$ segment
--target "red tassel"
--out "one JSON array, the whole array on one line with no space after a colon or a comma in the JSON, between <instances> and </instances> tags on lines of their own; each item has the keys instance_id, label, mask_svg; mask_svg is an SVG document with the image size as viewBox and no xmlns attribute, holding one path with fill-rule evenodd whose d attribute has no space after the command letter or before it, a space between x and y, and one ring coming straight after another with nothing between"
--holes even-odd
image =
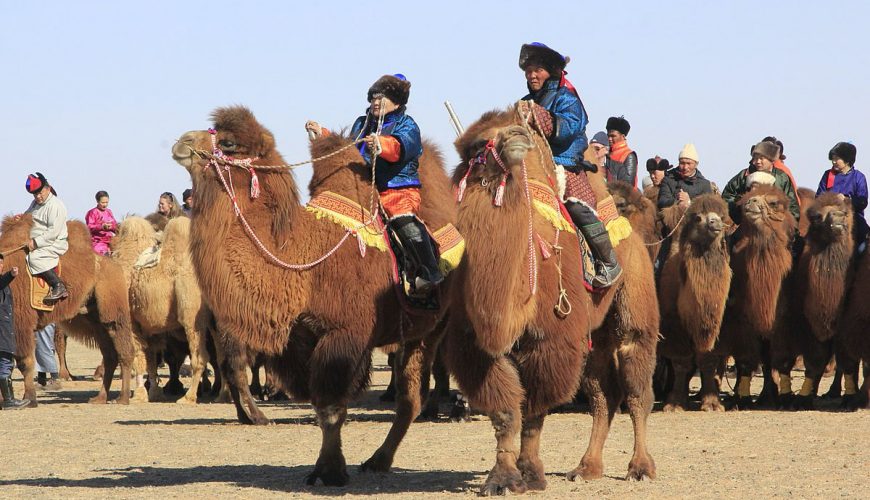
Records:
<instances>
[{"instance_id":1,"label":"red tassel","mask_svg":"<svg viewBox=\"0 0 870 500\"><path fill-rule=\"evenodd\" d=\"M507 176L506 174L502 176L502 179L496 191L495 197L493 202L496 207L502 206L503 202Z\"/></svg>"},{"instance_id":2,"label":"red tassel","mask_svg":"<svg viewBox=\"0 0 870 500\"><path fill-rule=\"evenodd\" d=\"M255 199L259 197L260 193L260 187L258 177L254 169L249 167L249 171L251 175L251 180L250 195L251 199Z\"/></svg>"}]
</instances>

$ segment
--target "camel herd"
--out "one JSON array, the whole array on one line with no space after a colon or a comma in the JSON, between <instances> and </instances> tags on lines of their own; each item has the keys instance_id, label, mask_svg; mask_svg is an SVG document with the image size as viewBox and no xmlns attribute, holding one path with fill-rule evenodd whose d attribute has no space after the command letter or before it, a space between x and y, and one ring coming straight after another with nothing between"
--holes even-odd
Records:
<instances>
[{"instance_id":1,"label":"camel herd","mask_svg":"<svg viewBox=\"0 0 870 500\"><path fill-rule=\"evenodd\" d=\"M603 477L602 451L613 416L624 405L633 422L635 443L627 478L656 478L656 465L647 448L647 418L652 408L654 372L664 372L665 411L689 409L689 378L700 370L702 410L724 410L719 394L724 358L734 357L739 375L736 406L767 403L783 407L810 408L822 374L834 352L844 377L847 405L866 405L868 387L856 388L859 361L870 360L870 343L863 330L870 317L870 257L854 261L851 205L832 195L804 201L807 223L803 252L795 259L791 246L798 228L782 193L771 187L758 186L741 200L743 223L735 229L723 200L715 194L696 198L687 210L675 208L656 214L655 204L628 185L611 184L609 194L600 175L589 174L599 200L610 195L633 229L615 247L625 274L616 287L593 293L583 283L582 253L576 232L560 218L556 170L544 139L516 107L483 115L454 143L462 160L449 179L438 147L426 142L420 164L423 218L432 232L453 225L465 239L465 256L440 287L437 310L412 309L397 290L391 253L367 246L361 233L374 227L348 228L307 210L270 132L244 107L220 108L214 112L212 128L184 133L172 149L173 159L190 173L197 199L191 217L174 219L159 233L145 218L126 217L113 241L111 258L92 253L87 229L79 222L69 221L70 249L60 263L72 296L47 312L30 307L28 279L14 281L16 329L26 397L35 404L33 335L22 335L54 321L71 336L101 349L105 371L100 392L91 402L106 402L116 367L122 368L120 402L158 400L157 355L171 342L182 342L190 353L193 383L180 402L196 403L199 382L209 360L219 368L225 398L232 398L241 423L268 424L249 389L246 370L255 357L263 361L275 382L294 397L312 402L324 437L308 484L345 485L349 479L340 437L349 403L368 387L373 349L395 349L396 417L382 445L362 464L363 471L388 472L402 440L422 408L430 366L439 355L473 408L488 415L495 430L495 463L480 492L486 495L545 489L545 469L539 454L541 432L548 411L572 399L581 387L589 399L593 421L589 446L568 479ZM348 138L336 134L312 140L313 173L309 195L336 194L364 209L372 205L371 173ZM31 221L26 217L3 220L0 248L12 248L26 239ZM673 241L657 287L653 266L665 230ZM800 356L809 381L793 396L789 373ZM766 380L759 402L750 397L749 377L762 364ZM21 253L9 256L7 264L24 268ZM554 207L551 215L533 208L541 204ZM459 203L453 186L465 186Z\"/></svg>"}]
</instances>

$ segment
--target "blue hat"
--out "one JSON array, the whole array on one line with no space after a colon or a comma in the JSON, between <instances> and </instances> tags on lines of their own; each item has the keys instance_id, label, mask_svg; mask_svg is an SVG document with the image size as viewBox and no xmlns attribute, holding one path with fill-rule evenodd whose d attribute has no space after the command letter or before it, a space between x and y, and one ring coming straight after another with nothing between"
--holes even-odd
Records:
<instances>
[{"instance_id":1,"label":"blue hat","mask_svg":"<svg viewBox=\"0 0 870 500\"><path fill-rule=\"evenodd\" d=\"M603 131L598 131L600 132L595 133L590 142L590 143L596 143L604 145L609 147L609 142L608 138L607 133Z\"/></svg>"}]
</instances>

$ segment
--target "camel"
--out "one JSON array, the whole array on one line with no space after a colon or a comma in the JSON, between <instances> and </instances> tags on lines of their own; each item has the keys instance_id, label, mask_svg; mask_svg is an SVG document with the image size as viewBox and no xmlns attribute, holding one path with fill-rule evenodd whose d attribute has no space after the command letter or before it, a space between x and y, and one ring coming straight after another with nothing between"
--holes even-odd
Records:
<instances>
[{"instance_id":1,"label":"camel","mask_svg":"<svg viewBox=\"0 0 870 500\"><path fill-rule=\"evenodd\" d=\"M113 259L123 268L129 288L130 309L132 316L134 333L141 345L150 382L149 397L151 401L162 400L162 391L158 384L157 365L157 349L165 347L164 334L173 334L186 341L189 346L192 372L191 386L178 403L196 404L197 400L197 390L209 359L206 343L207 331L211 322L211 314L203 300L191 260L189 248L190 230L190 218L178 217L168 221L163 232L159 263L151 267L137 268L136 263L142 252L156 245L158 236L150 222L143 217L129 216L124 219L111 243ZM139 366L139 373L144 373L146 366Z\"/></svg>"},{"instance_id":2,"label":"camel","mask_svg":"<svg viewBox=\"0 0 870 500\"><path fill-rule=\"evenodd\" d=\"M38 311L30 306L30 282L23 252L7 253L4 258L7 268L17 266L23 273L11 283L14 299L14 322L18 347L17 364L24 378L25 398L31 401L30 407L37 407L35 383L35 338L33 332L51 323L57 323L61 331L89 346L97 345L102 353L105 373L98 395L90 399L89 403L107 403L114 372L120 363L121 379L121 391L117 401L122 404L129 404L131 395L130 381L135 349L131 330L129 306L121 291L126 289L125 277L120 267L110 259L92 252L89 230L80 221L67 221L69 249L60 259L61 275L70 290L70 297L56 304L52 311ZM7 217L3 220L0 235L0 249L5 250L18 247L27 241L32 219L27 215ZM145 396L143 387L136 387L136 399L140 400Z\"/></svg>"},{"instance_id":3,"label":"camel","mask_svg":"<svg viewBox=\"0 0 870 500\"><path fill-rule=\"evenodd\" d=\"M843 363L846 367L863 359L864 366L864 380L858 396L849 401L845 401L845 406L849 409L870 408L870 385L868 369L870 365L870 335L867 335L867 326L870 322L870 252L866 252L860 256L855 272L855 278L850 291L850 297L844 313L839 324L839 331L844 349L838 350L838 357L850 362Z\"/></svg>"},{"instance_id":4,"label":"camel","mask_svg":"<svg viewBox=\"0 0 870 500\"><path fill-rule=\"evenodd\" d=\"M662 339L659 344L659 353L673 363L675 384L666 399L665 412L688 409L688 382L697 364L700 369L702 382L701 394L702 400L701 409L707 411L724 411L719 398L719 387L715 375L719 359L713 352L720 331L731 282L731 271L729 265L729 253L725 236L727 226L731 225L726 203L719 195L707 194L693 199L682 224L679 249L664 265L659 286Z\"/></svg>"},{"instance_id":5,"label":"camel","mask_svg":"<svg viewBox=\"0 0 870 500\"><path fill-rule=\"evenodd\" d=\"M548 410L573 398L585 368L584 387L591 400L593 417L592 439L579 465L567 475L571 480L603 477L602 451L612 417L625 397L635 429L635 452L629 464L629 479L655 478L655 464L646 446L646 420L652 406L652 379L659 320L652 266L641 240L634 232L617 246L618 258L625 271L623 281L602 293L590 294L584 289L577 236L567 230L571 225L560 214L555 192L547 187L555 168L547 143L541 135L526 128L516 105L506 111L488 111L455 141L462 161L452 177L464 189L457 226L467 241L466 256L456 272L458 283L445 340L447 366L474 409L487 413L496 431L496 461L480 492L485 495L545 489L544 467L538 453L542 428ZM550 217L542 216L527 197L531 186L545 195ZM518 433L522 435L519 451L514 442ZM568 315L564 297L573 305ZM563 229L558 240L556 226ZM593 350L589 351L590 331Z\"/></svg>"},{"instance_id":6,"label":"camel","mask_svg":"<svg viewBox=\"0 0 870 500\"><path fill-rule=\"evenodd\" d=\"M807 208L808 227L803 251L798 264L795 304L799 310L795 339L806 369L806 376L803 387L794 399L794 406L798 409L812 409L818 385L837 344L840 340L838 334L839 320L844 310L848 293L854 276L854 243L852 231L853 217L851 200L836 193L829 192L821 195ZM857 362L843 363L849 357L847 351L838 357L847 389L847 396L854 396L857 379Z\"/></svg>"},{"instance_id":7,"label":"camel","mask_svg":"<svg viewBox=\"0 0 870 500\"><path fill-rule=\"evenodd\" d=\"M655 204L646 196L629 184L622 181L614 181L607 184L608 189L613 197L619 213L629 221L633 230L638 232L645 244L650 256L650 260L654 263L661 244L656 242L660 241L661 235L656 223L657 211Z\"/></svg>"},{"instance_id":8,"label":"camel","mask_svg":"<svg viewBox=\"0 0 870 500\"><path fill-rule=\"evenodd\" d=\"M351 232L325 217L318 217L300 205L297 185L286 168L262 168L286 163L275 148L274 138L247 109L239 106L217 109L213 114L214 130L185 132L173 148L173 158L190 172L197 198L191 228L191 257L203 294L214 315L218 330L255 352L267 354L267 365L295 398L312 400L323 435L323 445L313 470L307 477L307 484L345 485L348 479L340 432L347 415L347 404L368 385L372 349L402 341L396 418L384 443L362 467L368 471L388 471L399 443L420 410L419 372L435 355L440 322L451 294L441 293L442 308L437 311L409 311L390 278L392 265L388 253L357 244L369 236L381 238L371 226ZM334 133L311 142L311 153L316 158L309 188L313 197L328 192L338 193L366 208L373 200L370 171L347 137ZM446 226L455 218L455 208L441 155L433 145L425 141L419 169L423 186L421 216L433 231ZM213 159L214 151L250 163L254 170L232 166L226 161ZM244 370L234 370L243 375L227 381L234 392L242 389ZM253 171L258 175L259 196L249 195ZM247 356L229 352L227 362L237 364ZM233 199L250 230L247 234L235 212ZM440 290L448 290L452 277L448 276ZM234 198L227 195L226 188L238 190Z\"/></svg>"},{"instance_id":9,"label":"camel","mask_svg":"<svg viewBox=\"0 0 870 500\"><path fill-rule=\"evenodd\" d=\"M731 267L733 274L730 294L720 335L720 343L716 350L718 354L735 356L738 374L737 403L738 408L750 408L753 404L750 394L751 375L761 360L762 342L769 342L774 368L788 375L794 360L794 353L786 330L787 292L793 264L791 245L796 229L796 221L788 210L788 199L782 191L772 186L756 186L741 198L739 205L743 215L743 221L733 236L733 246L731 252ZM759 399L762 404L775 403L777 391L770 377L766 376L763 397ZM780 377L779 394L786 398L791 394L790 378Z\"/></svg>"}]
</instances>

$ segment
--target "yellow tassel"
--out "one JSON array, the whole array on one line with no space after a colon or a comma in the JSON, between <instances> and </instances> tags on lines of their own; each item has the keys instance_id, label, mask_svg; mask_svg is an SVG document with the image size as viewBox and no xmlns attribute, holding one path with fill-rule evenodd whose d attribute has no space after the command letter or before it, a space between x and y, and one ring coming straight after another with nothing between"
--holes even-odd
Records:
<instances>
[{"instance_id":1,"label":"yellow tassel","mask_svg":"<svg viewBox=\"0 0 870 500\"><path fill-rule=\"evenodd\" d=\"M844 391L844 395L853 395L857 393L857 387L856 376L852 375L845 374L843 375Z\"/></svg>"},{"instance_id":2,"label":"yellow tassel","mask_svg":"<svg viewBox=\"0 0 870 500\"><path fill-rule=\"evenodd\" d=\"M780 374L779 387L779 394L783 395L792 394L791 376L787 374Z\"/></svg>"},{"instance_id":3,"label":"yellow tassel","mask_svg":"<svg viewBox=\"0 0 870 500\"><path fill-rule=\"evenodd\" d=\"M465 244L464 239L459 243L440 255L439 264L439 268L444 276L457 267L460 263L463 257L465 250Z\"/></svg>"},{"instance_id":4,"label":"yellow tassel","mask_svg":"<svg viewBox=\"0 0 870 500\"><path fill-rule=\"evenodd\" d=\"M741 376L738 383L737 392L738 397L745 397L750 396L751 381L751 377L747 376Z\"/></svg>"},{"instance_id":5,"label":"yellow tassel","mask_svg":"<svg viewBox=\"0 0 870 500\"><path fill-rule=\"evenodd\" d=\"M533 201L533 205L537 212L549 222L553 225L553 227L563 232L574 233L575 231L572 225L562 214L559 210L541 201L534 199Z\"/></svg>"},{"instance_id":6,"label":"yellow tassel","mask_svg":"<svg viewBox=\"0 0 870 500\"><path fill-rule=\"evenodd\" d=\"M606 224L611 243L613 247L617 247L621 241L629 237L632 232L632 228L628 220L624 216L620 216Z\"/></svg>"},{"instance_id":7,"label":"yellow tassel","mask_svg":"<svg viewBox=\"0 0 870 500\"><path fill-rule=\"evenodd\" d=\"M383 252L387 250L386 242L383 235L375 228L370 226L360 227L363 223L345 215L319 207L308 205L305 210L314 214L317 219L325 218L330 221L348 229L355 230L359 238L369 247L375 248Z\"/></svg>"},{"instance_id":8,"label":"yellow tassel","mask_svg":"<svg viewBox=\"0 0 870 500\"><path fill-rule=\"evenodd\" d=\"M805 378L802 386L799 393L800 396L809 396L814 394L814 384L811 378Z\"/></svg>"}]
</instances>

